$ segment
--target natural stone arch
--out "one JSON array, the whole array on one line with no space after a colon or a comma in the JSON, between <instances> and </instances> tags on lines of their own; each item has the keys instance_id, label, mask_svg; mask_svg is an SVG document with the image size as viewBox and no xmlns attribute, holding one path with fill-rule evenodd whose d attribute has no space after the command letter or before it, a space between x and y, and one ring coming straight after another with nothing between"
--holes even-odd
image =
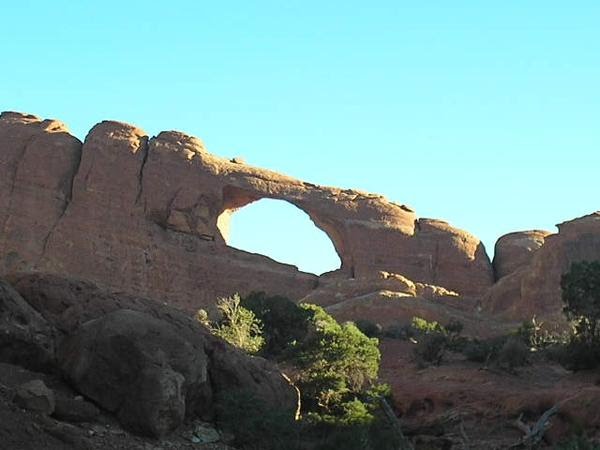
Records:
<instances>
[{"instance_id":1,"label":"natural stone arch","mask_svg":"<svg viewBox=\"0 0 600 450\"><path fill-rule=\"evenodd\" d=\"M217 229L224 243L229 245L230 239L230 234L231 220L233 215L244 207L262 200L272 200L279 201L285 204L293 206L305 214L312 222L315 227L326 235L332 245L335 252L340 262L339 266L331 270L338 270L344 268L344 261L342 255L344 255L343 241L341 236L332 225L328 226L327 223L298 202L280 196L272 195L261 195L233 186L226 186L223 190L223 207L221 212L217 218Z\"/></svg>"}]
</instances>

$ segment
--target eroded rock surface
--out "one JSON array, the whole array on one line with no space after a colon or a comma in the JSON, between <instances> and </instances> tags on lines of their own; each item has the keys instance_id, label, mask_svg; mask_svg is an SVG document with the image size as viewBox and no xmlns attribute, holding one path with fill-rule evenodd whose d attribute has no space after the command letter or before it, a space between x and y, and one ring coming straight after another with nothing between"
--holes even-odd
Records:
<instances>
[{"instance_id":1,"label":"eroded rock surface","mask_svg":"<svg viewBox=\"0 0 600 450\"><path fill-rule=\"evenodd\" d=\"M177 132L163 132L150 139L143 130L127 124L107 121L94 126L82 144L68 133L62 124L16 113L3 113L0 118L0 274L36 270L87 279L115 288L155 298L163 298L191 310L212 305L217 296L260 290L299 299L318 286L319 278L261 256L230 248L226 244L228 218L235 210L262 198L282 199L302 209L331 239L342 262L340 270L346 277L363 277L382 270L401 274L417 282L439 285L468 296L479 296L494 282L491 266L481 242L476 238L441 221L418 218L409 207L393 203L378 195L313 185L296 179L211 155L199 139Z\"/></svg>"},{"instance_id":2,"label":"eroded rock surface","mask_svg":"<svg viewBox=\"0 0 600 450\"><path fill-rule=\"evenodd\" d=\"M496 243L493 264L494 272L497 280L502 278L529 264L534 254L545 243L545 238L551 234L550 232L541 230L530 230L532 231L513 232L500 237Z\"/></svg>"},{"instance_id":3,"label":"eroded rock surface","mask_svg":"<svg viewBox=\"0 0 600 450\"><path fill-rule=\"evenodd\" d=\"M503 278L491 288L481 301L482 307L487 311L515 319L527 320L535 316L559 320L563 320L560 282L562 274L566 273L574 262L600 260L600 211L589 215L559 224L558 233L546 236L543 244L531 257L529 262Z\"/></svg>"},{"instance_id":4,"label":"eroded rock surface","mask_svg":"<svg viewBox=\"0 0 600 450\"><path fill-rule=\"evenodd\" d=\"M0 362L17 363L32 369L43 369L49 366L54 357L54 328L8 284L0 279Z\"/></svg>"}]
</instances>

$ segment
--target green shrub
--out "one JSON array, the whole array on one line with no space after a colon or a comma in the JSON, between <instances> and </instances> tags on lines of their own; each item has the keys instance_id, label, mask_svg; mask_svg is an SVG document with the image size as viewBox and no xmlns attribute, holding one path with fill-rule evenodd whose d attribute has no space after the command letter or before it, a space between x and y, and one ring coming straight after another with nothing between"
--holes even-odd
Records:
<instances>
[{"instance_id":1,"label":"green shrub","mask_svg":"<svg viewBox=\"0 0 600 450\"><path fill-rule=\"evenodd\" d=\"M381 335L383 328L378 324L366 319L359 319L354 322L358 329L364 334L368 337L377 337Z\"/></svg>"},{"instance_id":2,"label":"green shrub","mask_svg":"<svg viewBox=\"0 0 600 450\"><path fill-rule=\"evenodd\" d=\"M413 353L418 364L431 363L435 365L440 365L447 349L448 341L447 336L441 333L434 333L430 334L427 334L419 338L418 342L413 352Z\"/></svg>"},{"instance_id":3,"label":"green shrub","mask_svg":"<svg viewBox=\"0 0 600 450\"><path fill-rule=\"evenodd\" d=\"M574 322L576 333L581 340L595 346L600 345L600 261L591 262L581 261L583 262L573 263L569 272L563 275L561 279L562 299L565 304L564 311L568 318Z\"/></svg>"},{"instance_id":4,"label":"green shrub","mask_svg":"<svg viewBox=\"0 0 600 450\"><path fill-rule=\"evenodd\" d=\"M240 305L241 299L237 293L232 296L218 299L217 303L217 307L221 314L221 319L216 323L210 323L208 316L204 310L199 310L196 317L198 321L209 327L213 334L217 335L231 344L249 353L257 353L261 348L264 343L264 339L262 335L262 324L256 317L253 312Z\"/></svg>"},{"instance_id":5,"label":"green shrub","mask_svg":"<svg viewBox=\"0 0 600 450\"><path fill-rule=\"evenodd\" d=\"M422 364L431 363L436 365L440 365L447 350L456 351L460 349L464 346L464 340L460 337L463 327L462 323L454 320L450 321L447 326L443 326L435 321L429 321L415 316L412 320L411 327L414 331L414 339L417 343L413 353L418 364Z\"/></svg>"},{"instance_id":6,"label":"green shrub","mask_svg":"<svg viewBox=\"0 0 600 450\"><path fill-rule=\"evenodd\" d=\"M398 440L379 408L379 398L391 395L389 387L377 383L380 358L377 339L368 337L352 322L340 324L321 307L307 304L297 305L283 297L269 297L262 293L254 293L240 301L238 296L219 303L224 318L217 325L211 324L206 314L198 313L198 319L224 338L230 338L230 328L248 330L232 318L241 316L243 324L262 324L262 327L250 327L250 336L256 336L256 330L262 330L265 343L264 355L293 365L296 373L295 382L301 393L303 420L290 423L290 413L270 410L245 391L223 393L217 400L217 414L220 426L235 435L235 446L244 450L302 449L391 450L398 448ZM247 343L248 335L246 331L243 341Z\"/></svg>"},{"instance_id":7,"label":"green shrub","mask_svg":"<svg viewBox=\"0 0 600 450\"><path fill-rule=\"evenodd\" d=\"M428 321L425 319L418 317L413 317L411 324L411 326L415 331L417 333L421 334L442 333L446 330L436 321Z\"/></svg>"},{"instance_id":8,"label":"green shrub","mask_svg":"<svg viewBox=\"0 0 600 450\"><path fill-rule=\"evenodd\" d=\"M560 348L554 348L553 353L564 366L572 370L592 369L600 365L600 261L590 262L583 261L572 264L569 272L564 274L561 279L562 299L565 305L563 311L571 322L572 330L568 343Z\"/></svg>"},{"instance_id":9,"label":"green shrub","mask_svg":"<svg viewBox=\"0 0 600 450\"><path fill-rule=\"evenodd\" d=\"M255 292L242 299L241 305L252 311L262 324L265 344L261 352L263 356L270 358L277 358L289 356L301 340L307 335L310 313L287 298L282 296L268 296L263 292Z\"/></svg>"},{"instance_id":10,"label":"green shrub","mask_svg":"<svg viewBox=\"0 0 600 450\"><path fill-rule=\"evenodd\" d=\"M309 411L316 411L329 414L333 405L343 403L345 399L360 393L371 385L377 379L380 359L377 338L367 338L351 321L340 325L319 306L304 304L300 306L311 314L310 328L306 338L300 345L297 362L302 372L298 380L303 402Z\"/></svg>"}]
</instances>

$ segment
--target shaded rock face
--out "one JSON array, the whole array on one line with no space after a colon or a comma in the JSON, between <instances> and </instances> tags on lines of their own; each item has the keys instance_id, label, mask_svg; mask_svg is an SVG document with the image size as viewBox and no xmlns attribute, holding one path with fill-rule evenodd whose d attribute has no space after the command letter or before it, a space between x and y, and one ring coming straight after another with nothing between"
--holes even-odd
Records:
<instances>
[{"instance_id":1,"label":"shaded rock face","mask_svg":"<svg viewBox=\"0 0 600 450\"><path fill-rule=\"evenodd\" d=\"M172 325L143 313L130 310L118 310L98 319L87 322L80 327L77 332L66 339L59 350L59 363L64 372L79 391L106 409L116 414L120 421L128 427L144 434L161 437L175 429L184 419L187 406L191 411L200 410L210 402L200 397L209 391L207 370L208 360L204 351L204 341L202 335L198 335L191 341L182 337ZM198 404L204 400L205 405Z\"/></svg>"},{"instance_id":2,"label":"shaded rock face","mask_svg":"<svg viewBox=\"0 0 600 450\"><path fill-rule=\"evenodd\" d=\"M541 230L534 230L530 231L512 232L499 238L495 245L495 249L493 265L496 281L514 272L520 268L529 264L534 254L545 242L545 238L551 234L550 232Z\"/></svg>"},{"instance_id":3,"label":"shaded rock face","mask_svg":"<svg viewBox=\"0 0 600 450\"><path fill-rule=\"evenodd\" d=\"M9 285L0 279L0 362L17 363L35 370L48 368L54 357L54 328L33 308Z\"/></svg>"},{"instance_id":4,"label":"shaded rock face","mask_svg":"<svg viewBox=\"0 0 600 450\"><path fill-rule=\"evenodd\" d=\"M42 380L33 380L20 385L17 389L13 400L15 404L24 409L43 413L48 415L53 413L55 409L55 399L54 392L46 386Z\"/></svg>"},{"instance_id":5,"label":"shaded rock face","mask_svg":"<svg viewBox=\"0 0 600 450\"><path fill-rule=\"evenodd\" d=\"M534 315L550 319L563 319L560 281L563 274L569 271L573 262L600 260L600 211L558 225L559 233L545 236L543 245L531 255L529 263L520 267L510 274L499 280L482 299L481 304L485 311L502 314L512 319L525 320L529 319Z\"/></svg>"},{"instance_id":6,"label":"shaded rock face","mask_svg":"<svg viewBox=\"0 0 600 450\"><path fill-rule=\"evenodd\" d=\"M153 435L165 434L180 418L183 404L187 415L192 414L207 419L212 418L214 411L213 399L226 391L244 390L277 410L294 412L296 407L296 393L274 365L261 358L248 356L215 336L190 316L170 306L145 298L114 292L91 283L47 274L23 274L12 276L11 282L24 298L50 323L62 334L58 351L60 363L66 375L87 395L108 410L117 412L122 422L134 429ZM144 407L153 405L166 417L155 416Z\"/></svg>"},{"instance_id":7,"label":"shaded rock face","mask_svg":"<svg viewBox=\"0 0 600 450\"><path fill-rule=\"evenodd\" d=\"M2 113L0 119L0 274L36 270L85 279L152 298L163 298L191 310L212 305L217 296L260 290L297 299L303 297L319 283L319 278L261 256L230 248L226 244L228 217L238 209L263 197L285 200L306 212L317 226L330 237L342 261L340 272L347 277L362 277L381 270L402 274L417 282L439 285L468 296L480 295L493 283L493 272L484 248L478 239L441 221L418 218L410 208L390 202L381 196L355 191L317 186L275 173L216 157L207 152L200 140L177 132L164 132L150 139L143 130L123 123L103 122L93 127L83 144L68 134L63 124L16 113Z\"/></svg>"},{"instance_id":8,"label":"shaded rock face","mask_svg":"<svg viewBox=\"0 0 600 450\"><path fill-rule=\"evenodd\" d=\"M331 275L321 283L319 287L307 295L302 301L323 306L327 312L341 322L361 320L367 320L386 328L397 328L409 325L415 316L431 321L437 321L445 325L452 320L459 320L464 326L463 334L480 337L494 336L505 333L508 324L495 321L492 317L475 311L477 300L459 296L456 292L450 291L442 287L420 283L415 283L400 275L387 272L380 272L372 277L367 278L351 279Z\"/></svg>"}]
</instances>

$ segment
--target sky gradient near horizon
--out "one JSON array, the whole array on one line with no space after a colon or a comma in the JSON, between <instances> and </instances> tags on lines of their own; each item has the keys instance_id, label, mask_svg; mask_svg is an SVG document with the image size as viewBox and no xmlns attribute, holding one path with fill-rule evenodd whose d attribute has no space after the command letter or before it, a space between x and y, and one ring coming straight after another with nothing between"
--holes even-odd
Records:
<instances>
[{"instance_id":1,"label":"sky gradient near horizon","mask_svg":"<svg viewBox=\"0 0 600 450\"><path fill-rule=\"evenodd\" d=\"M94 124L107 118L134 123L153 135L164 129L177 129L202 138L211 152L226 157L241 156L250 164L279 171L310 182L381 193L393 201L410 205L419 216L443 219L480 237L491 254L495 240L506 232L528 229L555 229L554 224L598 210L600 158L600 1L510 1L485 6L483 2L329 1L244 1L218 2L186 1L154 2L22 1L3 4L0 13L0 110L15 110L63 120L81 140ZM232 218L232 245L262 253L318 273L340 264L331 246L300 211L296 222L288 207L262 201L245 208Z\"/></svg>"}]
</instances>

